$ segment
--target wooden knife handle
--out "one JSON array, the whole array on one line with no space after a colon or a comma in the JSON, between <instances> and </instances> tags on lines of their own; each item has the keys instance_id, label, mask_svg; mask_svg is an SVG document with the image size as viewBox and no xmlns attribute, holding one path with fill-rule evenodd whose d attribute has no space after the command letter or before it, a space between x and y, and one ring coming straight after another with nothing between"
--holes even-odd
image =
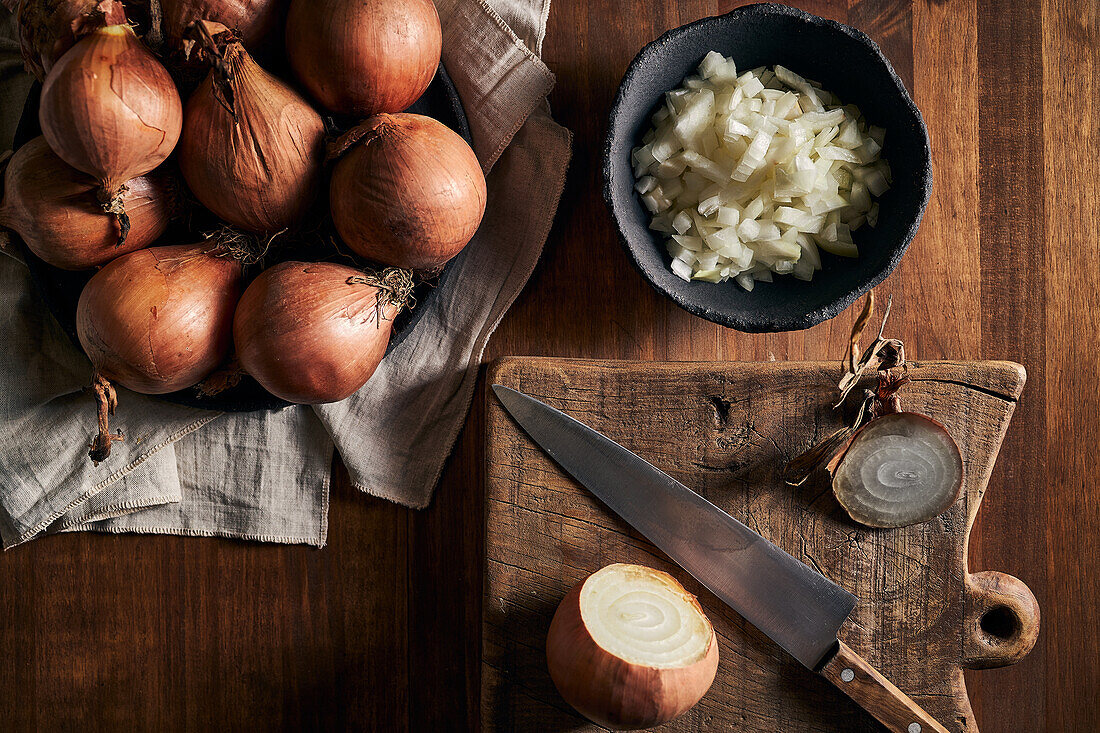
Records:
<instances>
[{"instance_id":1,"label":"wooden knife handle","mask_svg":"<svg viewBox=\"0 0 1100 733\"><path fill-rule=\"evenodd\" d=\"M948 733L947 729L942 726L916 703L843 642L839 641L839 649L818 672L894 733Z\"/></svg>"}]
</instances>

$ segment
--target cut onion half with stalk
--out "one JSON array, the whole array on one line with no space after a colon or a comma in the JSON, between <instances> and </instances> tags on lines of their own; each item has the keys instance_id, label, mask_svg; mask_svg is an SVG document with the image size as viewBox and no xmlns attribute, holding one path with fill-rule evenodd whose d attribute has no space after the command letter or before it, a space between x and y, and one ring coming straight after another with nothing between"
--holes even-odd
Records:
<instances>
[{"instance_id":1,"label":"cut onion half with stalk","mask_svg":"<svg viewBox=\"0 0 1100 733\"><path fill-rule=\"evenodd\" d=\"M674 719L693 707L709 689L715 676L718 660L717 636L695 597L667 573L632 564L612 564L590 575L567 594L554 614L547 640L547 659L551 678L564 699L586 717L601 726L621 730L647 728Z\"/></svg>"},{"instance_id":2,"label":"cut onion half with stalk","mask_svg":"<svg viewBox=\"0 0 1100 733\"><path fill-rule=\"evenodd\" d=\"M959 448L943 425L925 416L910 412L899 412L874 419L857 432L833 468L833 488L836 498L853 520L870 527L897 528L926 521L949 509L960 495L963 475L963 464Z\"/></svg>"}]
</instances>

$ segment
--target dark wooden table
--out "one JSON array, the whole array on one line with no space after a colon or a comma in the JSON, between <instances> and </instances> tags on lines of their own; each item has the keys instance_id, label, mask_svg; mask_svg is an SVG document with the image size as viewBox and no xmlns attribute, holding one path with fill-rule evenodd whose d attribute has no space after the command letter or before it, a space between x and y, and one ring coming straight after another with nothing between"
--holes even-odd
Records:
<instances>
[{"instance_id":1,"label":"dark wooden table","mask_svg":"<svg viewBox=\"0 0 1100 733\"><path fill-rule=\"evenodd\" d=\"M1095 0L1008 1L807 0L803 8L861 27L881 44L920 105L932 135L936 188L920 233L898 271L879 292L896 296L891 329L917 358L1011 359L1025 364L1030 376L982 508L970 549L972 571L990 567L1016 574L1030 585L1043 607L1043 628L1036 649L1017 666L968 677L976 715L985 731L1100 731L1100 480L1100 178L1100 8ZM464 727L477 710L481 560L481 412L475 408L429 510L418 513L354 493L337 467L328 547L323 550L175 537L71 535L46 538L0 556L0 728L7 730L302 730L319 729L446 730ZM599 196L598 159L605 115L622 72L639 47L670 27L732 8L737 2L555 0L544 55L559 79L551 100L556 118L576 133L574 164L542 265L492 340L488 355L536 354L635 359L769 360L838 358L852 314L805 332L755 337L727 331L685 313L649 289L626 261Z\"/></svg>"}]
</instances>

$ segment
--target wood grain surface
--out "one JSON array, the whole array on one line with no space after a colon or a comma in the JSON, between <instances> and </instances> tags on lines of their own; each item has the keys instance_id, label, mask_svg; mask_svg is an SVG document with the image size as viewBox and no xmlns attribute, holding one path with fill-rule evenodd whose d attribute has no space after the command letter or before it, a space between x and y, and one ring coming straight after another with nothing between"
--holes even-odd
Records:
<instances>
[{"instance_id":1,"label":"wood grain surface","mask_svg":"<svg viewBox=\"0 0 1100 733\"><path fill-rule=\"evenodd\" d=\"M638 362L517 357L498 361L488 371L488 382L520 390L570 414L648 460L860 598L840 632L841 650L821 672L897 732L917 721L924 729L971 733L977 729L963 681L963 668L990 668L1014 662L1033 647L1040 624L1040 609L1022 581L994 570L970 575L965 550L1000 446L1025 380L1021 366L1004 362L914 362L901 397L903 407L939 419L959 445L964 467L962 493L950 510L931 521L893 530L870 530L851 521L833 497L823 470L795 489L780 479L789 460L841 427L845 416L834 409L839 362ZM814 676L684 572L554 464L490 396L486 410L486 574L483 633L481 728L494 731L597 730L572 711L551 684L543 648L554 609L567 591L587 575L612 562L639 563L669 572L698 596L718 635L720 662L712 689L693 710L660 730L708 732L736 729L754 733L781 731L880 731L875 719L847 701L839 691ZM872 666L902 691L896 696L873 674ZM856 670L851 680L841 678L843 669Z\"/></svg>"},{"instance_id":2,"label":"wood grain surface","mask_svg":"<svg viewBox=\"0 0 1100 733\"><path fill-rule=\"evenodd\" d=\"M1026 581L1043 606L1043 629L1035 649L1015 666L966 675L976 718L983 731L1100 731L1100 573L1100 482L1096 465L1100 432L1100 157L1100 3L1088 0L803 0L798 6L860 27L883 46L926 117L932 138L936 188L922 228L899 269L879 290L895 296L892 330L918 359L1006 359L1023 363L1030 376L972 535L970 568L1003 570ZM329 544L324 550L169 537L55 536L0 555L0 725L5 730L297 730L308 729L453 730L473 725L479 700L483 414L474 410L428 511L412 512L354 493L338 469L331 509ZM553 0L543 52L558 81L550 101L556 118L575 133L574 160L559 215L539 269L494 336L486 358L515 354L631 359L790 360L839 358L852 313L802 333L748 336L694 318L648 288L627 262L599 195L599 157L606 113L625 67L640 47L671 27L739 5L715 0Z\"/></svg>"}]
</instances>

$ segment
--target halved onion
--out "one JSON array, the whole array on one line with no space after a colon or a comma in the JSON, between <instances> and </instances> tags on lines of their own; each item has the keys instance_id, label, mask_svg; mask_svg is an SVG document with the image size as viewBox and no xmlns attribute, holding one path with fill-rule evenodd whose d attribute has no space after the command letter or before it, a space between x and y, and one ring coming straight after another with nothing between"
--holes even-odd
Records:
<instances>
[{"instance_id":1,"label":"halved onion","mask_svg":"<svg viewBox=\"0 0 1100 733\"><path fill-rule=\"evenodd\" d=\"M561 602L551 623L547 641L547 659L551 678L564 699L586 717L604 727L622 730L645 728L672 720L694 706L710 688L717 670L718 648L714 630L695 598L669 574L638 565L614 564L602 568L575 586Z\"/></svg>"},{"instance_id":2,"label":"halved onion","mask_svg":"<svg viewBox=\"0 0 1100 733\"><path fill-rule=\"evenodd\" d=\"M959 448L943 425L925 416L909 412L900 412L879 417L866 424L855 434L833 470L833 488L836 498L853 520L868 526L884 528L901 527L929 520L949 509L960 496L963 474L963 464Z\"/></svg>"}]
</instances>

